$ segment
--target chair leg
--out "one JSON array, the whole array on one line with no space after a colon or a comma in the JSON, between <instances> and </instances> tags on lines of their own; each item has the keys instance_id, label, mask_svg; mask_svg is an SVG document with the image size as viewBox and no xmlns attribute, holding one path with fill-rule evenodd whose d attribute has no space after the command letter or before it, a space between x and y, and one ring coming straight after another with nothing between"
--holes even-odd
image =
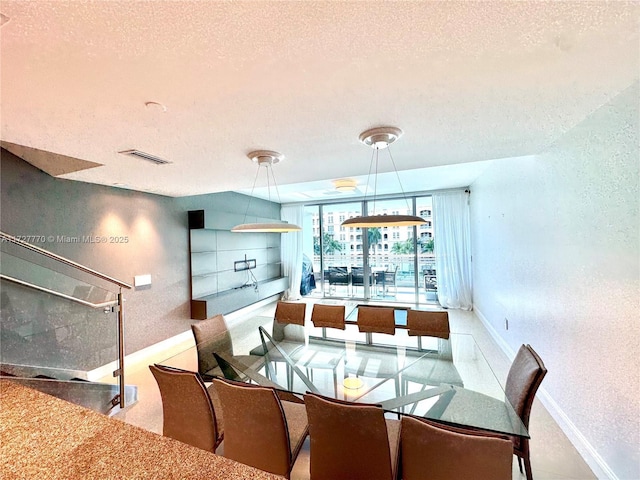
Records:
<instances>
[{"instance_id":1,"label":"chair leg","mask_svg":"<svg viewBox=\"0 0 640 480\"><path fill-rule=\"evenodd\" d=\"M527 455L524 459L525 468L526 476L527 480L533 480L531 465L530 459Z\"/></svg>"},{"instance_id":2,"label":"chair leg","mask_svg":"<svg viewBox=\"0 0 640 480\"><path fill-rule=\"evenodd\" d=\"M522 460L520 456L516 455L517 457L519 469L521 474L523 473L522 462Z\"/></svg>"}]
</instances>

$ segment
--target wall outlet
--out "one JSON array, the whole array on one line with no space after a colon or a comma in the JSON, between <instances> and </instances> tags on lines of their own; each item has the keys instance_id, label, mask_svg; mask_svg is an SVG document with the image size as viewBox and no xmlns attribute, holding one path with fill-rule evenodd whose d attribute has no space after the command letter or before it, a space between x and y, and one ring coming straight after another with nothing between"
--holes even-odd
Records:
<instances>
[{"instance_id":1,"label":"wall outlet","mask_svg":"<svg viewBox=\"0 0 640 480\"><path fill-rule=\"evenodd\" d=\"M508 318L505 317L505 330L508 330L509 328L509 322Z\"/></svg>"}]
</instances>

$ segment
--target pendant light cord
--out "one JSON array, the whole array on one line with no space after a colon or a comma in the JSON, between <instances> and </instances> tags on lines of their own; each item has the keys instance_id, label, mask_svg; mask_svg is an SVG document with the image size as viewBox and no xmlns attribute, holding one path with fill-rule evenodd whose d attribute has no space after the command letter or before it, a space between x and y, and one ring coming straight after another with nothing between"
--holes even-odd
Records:
<instances>
[{"instance_id":1,"label":"pendant light cord","mask_svg":"<svg viewBox=\"0 0 640 480\"><path fill-rule=\"evenodd\" d=\"M370 163L369 171L368 172L366 188L365 187L364 201L366 201L368 193L368 191L370 183L370 179L373 166L374 160L376 153L376 149L373 149L371 158ZM376 163L376 179L374 182L374 198L375 200L377 185L376 187L377 181L377 160ZM374 203L374 208L375 206L375 201Z\"/></svg>"},{"instance_id":2,"label":"pendant light cord","mask_svg":"<svg viewBox=\"0 0 640 480\"><path fill-rule=\"evenodd\" d=\"M399 174L396 167L390 148L391 147L387 147L391 161L393 167L398 181L399 186L407 207L408 212L412 212L412 208L409 207L409 203L404 190L401 183Z\"/></svg>"},{"instance_id":3,"label":"pendant light cord","mask_svg":"<svg viewBox=\"0 0 640 480\"><path fill-rule=\"evenodd\" d=\"M253 194L256 184L257 180L260 170L260 168L258 168L256 173L251 191L251 193L249 197L249 201L247 207L245 211L244 218L242 223L245 224L253 196Z\"/></svg>"},{"instance_id":4,"label":"pendant light cord","mask_svg":"<svg viewBox=\"0 0 640 480\"><path fill-rule=\"evenodd\" d=\"M268 199L271 203L271 187L270 182L269 171L271 171L271 176L273 180L274 187L277 195L278 203L282 204L277 183L271 162L266 164L267 176ZM262 164L259 164L254 180L249 200L247 207L245 211L243 223L246 223L248 213L253 197L253 195Z\"/></svg>"}]
</instances>

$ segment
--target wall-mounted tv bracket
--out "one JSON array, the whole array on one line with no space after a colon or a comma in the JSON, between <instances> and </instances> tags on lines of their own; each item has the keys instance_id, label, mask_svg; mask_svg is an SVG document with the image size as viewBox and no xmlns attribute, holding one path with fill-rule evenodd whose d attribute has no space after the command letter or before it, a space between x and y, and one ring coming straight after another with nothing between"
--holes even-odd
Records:
<instances>
[{"instance_id":1,"label":"wall-mounted tv bracket","mask_svg":"<svg viewBox=\"0 0 640 480\"><path fill-rule=\"evenodd\" d=\"M247 259L246 253L245 256L244 260L236 261L234 263L234 270L235 272L248 270L257 268L256 267L256 259Z\"/></svg>"}]
</instances>

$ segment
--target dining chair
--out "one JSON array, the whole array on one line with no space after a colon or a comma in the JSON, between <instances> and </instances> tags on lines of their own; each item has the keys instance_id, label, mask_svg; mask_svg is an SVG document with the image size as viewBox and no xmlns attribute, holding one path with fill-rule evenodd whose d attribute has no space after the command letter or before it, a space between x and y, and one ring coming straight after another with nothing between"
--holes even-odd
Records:
<instances>
[{"instance_id":1,"label":"dining chair","mask_svg":"<svg viewBox=\"0 0 640 480\"><path fill-rule=\"evenodd\" d=\"M492 436L438 424L408 416L403 416L401 422L401 467L403 480L423 480L428 472L428 478L443 480L456 480L468 478L499 480L510 480L512 476L512 462L513 448L510 438L496 435Z\"/></svg>"},{"instance_id":2,"label":"dining chair","mask_svg":"<svg viewBox=\"0 0 640 480\"><path fill-rule=\"evenodd\" d=\"M391 335L395 334L395 321L394 308L390 307L371 307L359 306L357 314L357 323L359 332L391 334Z\"/></svg>"},{"instance_id":3,"label":"dining chair","mask_svg":"<svg viewBox=\"0 0 640 480\"><path fill-rule=\"evenodd\" d=\"M155 364L148 366L158 385L161 395L163 411L163 435L205 450L214 452L223 439L223 433L221 405L215 405L198 373Z\"/></svg>"},{"instance_id":4,"label":"dining chair","mask_svg":"<svg viewBox=\"0 0 640 480\"><path fill-rule=\"evenodd\" d=\"M198 371L205 381L209 381L215 376L224 376L213 354L214 353L225 353L234 354L231 335L228 329L223 315L219 314L211 318L199 321L191 325L192 332L195 340L198 360ZM241 356L233 355L239 360L248 365L257 365L264 362L263 358L257 355L243 355Z\"/></svg>"},{"instance_id":5,"label":"dining chair","mask_svg":"<svg viewBox=\"0 0 640 480\"><path fill-rule=\"evenodd\" d=\"M383 409L378 405L355 403L332 399L314 394L306 394L304 398L309 422L310 450L310 480L396 480L400 439L400 421L385 419Z\"/></svg>"},{"instance_id":6,"label":"dining chair","mask_svg":"<svg viewBox=\"0 0 640 480\"><path fill-rule=\"evenodd\" d=\"M359 286L364 287L365 283L364 267L351 267L351 281L353 289L353 293L355 297L355 288ZM373 277L370 273L368 279L368 284L371 285Z\"/></svg>"},{"instance_id":7,"label":"dining chair","mask_svg":"<svg viewBox=\"0 0 640 480\"><path fill-rule=\"evenodd\" d=\"M390 296L394 297L397 295L396 276L397 278L398 265L392 268L390 267L386 269L388 270L376 272L374 277L375 279L376 286L378 290L378 295L385 296L389 293L390 288L388 287L393 287L394 291Z\"/></svg>"},{"instance_id":8,"label":"dining chair","mask_svg":"<svg viewBox=\"0 0 640 480\"><path fill-rule=\"evenodd\" d=\"M526 428L528 429L530 413L535 395L547 371L543 361L530 345L522 345L518 351L509 370L505 386L506 397ZM518 458L518 465L522 474L522 459L524 461L527 480L533 480L530 458L529 439L516 436L512 436L513 452Z\"/></svg>"},{"instance_id":9,"label":"dining chair","mask_svg":"<svg viewBox=\"0 0 640 480\"><path fill-rule=\"evenodd\" d=\"M314 370L332 370L334 393L336 396L338 392L338 379L337 370L344 355L344 349L332 346L326 347L309 344L303 354L296 358L296 366L305 368L307 375L313 383L314 379ZM324 336L327 328L332 328L345 330L345 305L334 305L314 304L311 317L314 326L323 330Z\"/></svg>"},{"instance_id":10,"label":"dining chair","mask_svg":"<svg viewBox=\"0 0 640 480\"><path fill-rule=\"evenodd\" d=\"M329 283L330 289L336 285L347 286L347 290L348 292L348 287L351 283L351 276L348 271L348 267L344 266L338 267L329 267L328 273L329 275Z\"/></svg>"},{"instance_id":11,"label":"dining chair","mask_svg":"<svg viewBox=\"0 0 640 480\"><path fill-rule=\"evenodd\" d=\"M305 404L281 401L274 389L215 378L213 382L220 398L221 406L225 420L224 456L239 462L289 479L291 470L308 433L308 425Z\"/></svg>"},{"instance_id":12,"label":"dining chair","mask_svg":"<svg viewBox=\"0 0 640 480\"><path fill-rule=\"evenodd\" d=\"M450 335L450 331L449 316L447 311L427 311L411 309L407 311L407 321L408 335L413 336L428 336L448 339Z\"/></svg>"},{"instance_id":13,"label":"dining chair","mask_svg":"<svg viewBox=\"0 0 640 480\"><path fill-rule=\"evenodd\" d=\"M311 320L315 327L330 328L345 330L345 305L334 305L314 304L312 311Z\"/></svg>"},{"instance_id":14,"label":"dining chair","mask_svg":"<svg viewBox=\"0 0 640 480\"><path fill-rule=\"evenodd\" d=\"M304 326L305 322L306 303L298 302L292 302L278 301L276 307L274 319L281 324L295 324Z\"/></svg>"}]
</instances>

